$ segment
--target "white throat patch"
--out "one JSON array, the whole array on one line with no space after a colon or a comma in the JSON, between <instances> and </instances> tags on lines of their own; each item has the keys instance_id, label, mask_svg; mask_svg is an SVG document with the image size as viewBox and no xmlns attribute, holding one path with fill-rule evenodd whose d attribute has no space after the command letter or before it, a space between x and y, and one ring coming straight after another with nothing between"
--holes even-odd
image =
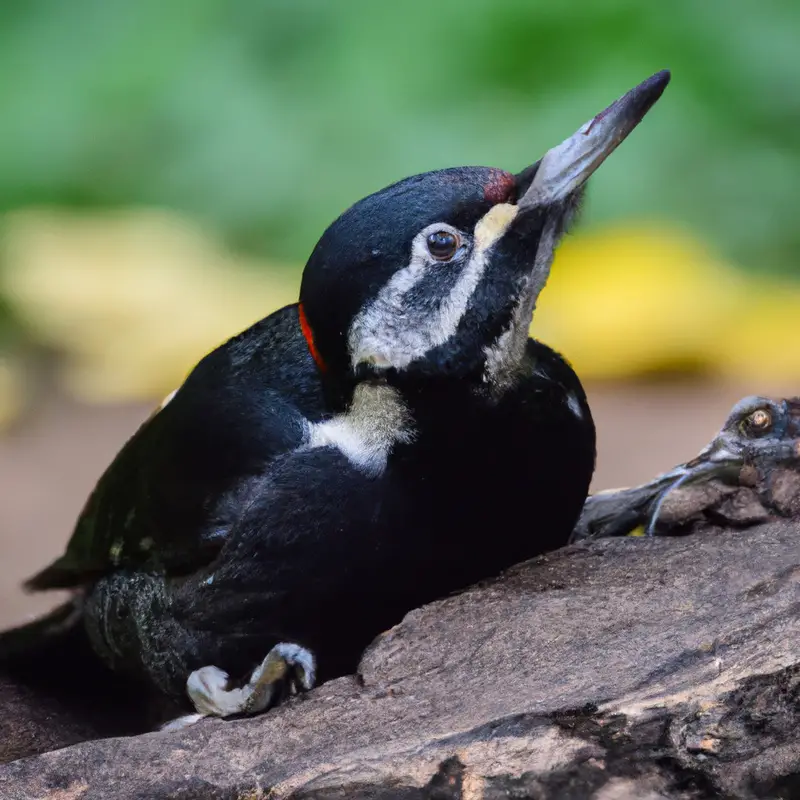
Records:
<instances>
[{"instance_id":1,"label":"white throat patch","mask_svg":"<svg viewBox=\"0 0 800 800\"><path fill-rule=\"evenodd\" d=\"M476 226L469 260L463 265L438 262L430 256L426 244L427 234L444 229L462 235L449 225L438 223L428 226L415 237L409 264L395 273L370 304L355 318L349 333L349 347L353 366L363 362L401 369L447 341L453 336L487 267L489 250L505 232L518 213L517 205L499 204L492 207ZM460 269L460 273L448 292L434 308L425 308L409 301L410 293L434 269Z\"/></svg>"},{"instance_id":2,"label":"white throat patch","mask_svg":"<svg viewBox=\"0 0 800 800\"><path fill-rule=\"evenodd\" d=\"M351 406L346 412L321 423L309 423L305 449L332 446L338 448L353 465L370 476L379 477L385 470L389 455L395 444L411 442L414 436L413 422L407 407L396 390L384 384L364 384L356 386Z\"/></svg>"}]
</instances>

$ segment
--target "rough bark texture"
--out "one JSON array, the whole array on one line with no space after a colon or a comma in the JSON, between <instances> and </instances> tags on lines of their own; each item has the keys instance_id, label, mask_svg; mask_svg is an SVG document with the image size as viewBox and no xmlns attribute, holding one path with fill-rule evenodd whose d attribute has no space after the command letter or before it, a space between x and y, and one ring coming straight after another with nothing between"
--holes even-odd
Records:
<instances>
[{"instance_id":1,"label":"rough bark texture","mask_svg":"<svg viewBox=\"0 0 800 800\"><path fill-rule=\"evenodd\" d=\"M315 798L319 800L551 798L623 799L749 797L800 798L800 528L789 522L771 522L743 531L705 531L679 539L608 539L584 542L517 567L495 581L415 611L374 643L363 658L360 676L335 680L256 719L237 721L204 721L184 731L89 741L1 766L0 797L71 800ZM8 737L13 737L15 707L4 701Z\"/></svg>"}]
</instances>

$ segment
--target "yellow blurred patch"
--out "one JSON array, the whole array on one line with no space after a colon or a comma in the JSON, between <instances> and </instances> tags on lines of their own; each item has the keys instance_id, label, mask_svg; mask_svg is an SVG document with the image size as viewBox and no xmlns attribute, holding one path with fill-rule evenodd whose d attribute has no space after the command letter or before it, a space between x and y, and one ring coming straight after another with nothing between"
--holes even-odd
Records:
<instances>
[{"instance_id":1,"label":"yellow blurred patch","mask_svg":"<svg viewBox=\"0 0 800 800\"><path fill-rule=\"evenodd\" d=\"M532 334L564 353L584 379L621 378L666 367L679 368L708 363L710 337L739 310L746 288L744 278L713 258L696 240L669 230L621 228L586 233L569 238L559 247L550 278L537 307Z\"/></svg>"},{"instance_id":2,"label":"yellow blurred patch","mask_svg":"<svg viewBox=\"0 0 800 800\"><path fill-rule=\"evenodd\" d=\"M61 384L76 398L97 402L161 398L180 384L195 362L227 338L297 297L301 269L244 260L227 251L220 242L180 215L151 210L82 214L30 209L5 216L0 237L0 289L37 340L65 353ZM695 239L666 227L628 226L583 232L569 238L560 246L550 279L537 308L532 334L564 353L585 380L624 379L661 370L703 370L740 379L792 379L800 374L800 348L792 347L800 317L800 286L747 275L720 261ZM15 414L22 400L17 366L12 370L0 365L0 421Z\"/></svg>"},{"instance_id":3,"label":"yellow blurred patch","mask_svg":"<svg viewBox=\"0 0 800 800\"><path fill-rule=\"evenodd\" d=\"M746 375L758 380L768 381L778 377L790 381L800 376L800 348L796 347L797 336L800 329L800 284L792 282L773 280L766 281L762 278L748 283L746 300L722 333L709 341L709 357L719 364L720 370L731 375Z\"/></svg>"},{"instance_id":4,"label":"yellow blurred patch","mask_svg":"<svg viewBox=\"0 0 800 800\"><path fill-rule=\"evenodd\" d=\"M790 380L800 376L800 348L792 347L800 317L800 284L746 274L719 260L693 237L670 228L629 226L585 232L568 238L558 250L551 276L539 303L530 333L564 353L583 379L623 379L664 370L695 372L699 370L735 379Z\"/></svg>"},{"instance_id":5,"label":"yellow blurred patch","mask_svg":"<svg viewBox=\"0 0 800 800\"><path fill-rule=\"evenodd\" d=\"M646 530L644 525L639 525L631 530L626 536L639 537L644 537L646 534Z\"/></svg>"},{"instance_id":6,"label":"yellow blurred patch","mask_svg":"<svg viewBox=\"0 0 800 800\"><path fill-rule=\"evenodd\" d=\"M177 215L152 210L82 215L28 210L5 218L0 246L0 288L37 338L67 354L62 376L65 389L79 399L95 402L161 398L178 385L197 361L216 345L278 308L297 299L298 270L275 270L234 257L210 236Z\"/></svg>"}]
</instances>

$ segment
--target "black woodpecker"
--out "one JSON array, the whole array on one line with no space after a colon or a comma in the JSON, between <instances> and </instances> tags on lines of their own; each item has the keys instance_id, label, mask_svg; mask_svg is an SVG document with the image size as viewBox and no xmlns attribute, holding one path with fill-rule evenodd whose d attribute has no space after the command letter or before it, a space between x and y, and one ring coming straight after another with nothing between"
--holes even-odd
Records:
<instances>
[{"instance_id":1,"label":"black woodpecker","mask_svg":"<svg viewBox=\"0 0 800 800\"><path fill-rule=\"evenodd\" d=\"M274 313L210 353L121 450L88 500L64 555L27 582L29 590L75 588L78 613L93 648L112 670L140 677L174 699L191 699L198 716L256 713L286 694L355 670L365 645L412 609L567 542L586 497L595 462L595 429L580 380L562 356L527 335L533 311L549 273L554 250L578 206L587 179L641 120L666 88L670 73L661 71L629 92L518 175L486 167L451 168L407 178L358 202L332 223L313 250L303 274L299 302Z\"/></svg>"},{"instance_id":2,"label":"black woodpecker","mask_svg":"<svg viewBox=\"0 0 800 800\"><path fill-rule=\"evenodd\" d=\"M588 498L571 540L621 536L679 535L691 531L703 522L735 527L777 516L793 515L800 511L780 495L787 492L785 468L796 471L800 461L800 398L774 400L760 396L749 396L735 404L718 434L696 457L637 487L599 492ZM753 489L756 496L740 495L732 504L732 494L737 487ZM778 488L776 481L785 484Z\"/></svg>"}]
</instances>

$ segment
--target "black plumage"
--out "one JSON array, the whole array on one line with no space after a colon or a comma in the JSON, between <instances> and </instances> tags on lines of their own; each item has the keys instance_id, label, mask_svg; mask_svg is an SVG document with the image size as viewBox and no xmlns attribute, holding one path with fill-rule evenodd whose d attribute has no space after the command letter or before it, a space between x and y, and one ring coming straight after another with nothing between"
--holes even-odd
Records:
<instances>
[{"instance_id":1,"label":"black plumage","mask_svg":"<svg viewBox=\"0 0 800 800\"><path fill-rule=\"evenodd\" d=\"M190 673L212 665L244 679L278 643L297 643L316 657L320 679L352 671L368 642L409 610L566 542L586 496L594 465L596 434L580 380L562 356L527 335L531 312L548 273L553 250L578 203L587 177L654 103L669 79L663 72L634 90L518 177L493 168L458 168L411 177L365 199L343 214L325 233L305 266L300 303L284 308L226 343L202 360L173 397L132 437L100 480L82 515L64 556L29 581L30 589L80 588L79 613L93 647L112 669L142 678L173 698L183 699Z\"/></svg>"}]
</instances>

